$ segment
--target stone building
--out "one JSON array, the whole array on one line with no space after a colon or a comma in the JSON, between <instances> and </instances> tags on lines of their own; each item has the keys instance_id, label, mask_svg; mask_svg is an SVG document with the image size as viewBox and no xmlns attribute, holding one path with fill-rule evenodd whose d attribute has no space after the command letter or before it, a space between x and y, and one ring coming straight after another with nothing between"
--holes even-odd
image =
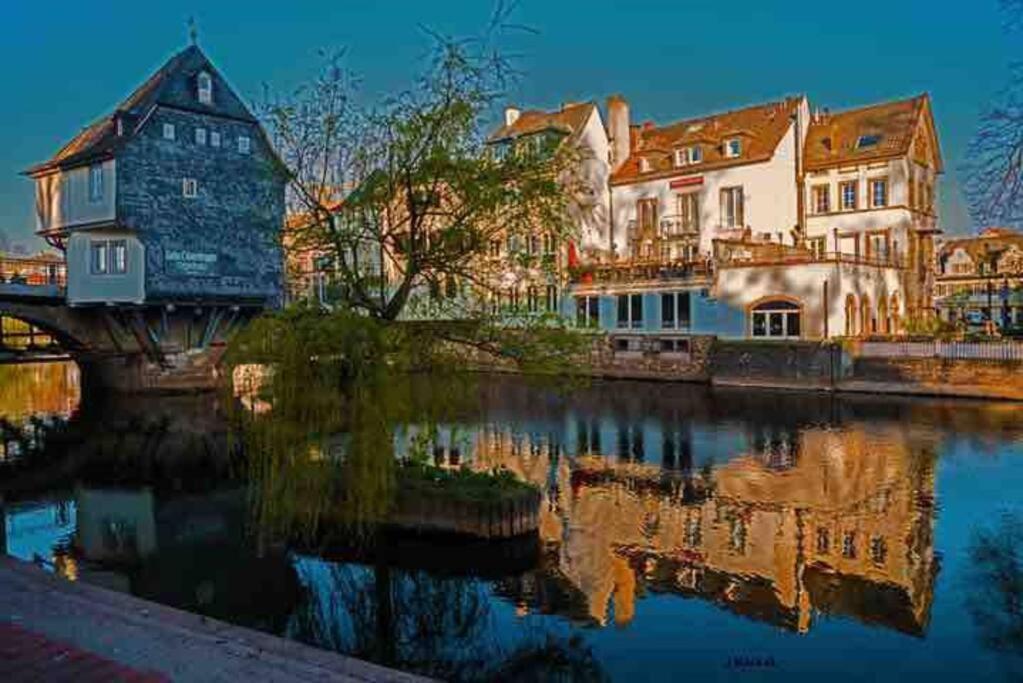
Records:
<instances>
[{"instance_id":1,"label":"stone building","mask_svg":"<svg viewBox=\"0 0 1023 683\"><path fill-rule=\"evenodd\" d=\"M72 306L95 305L273 305L280 299L282 262L278 241L283 220L286 174L257 120L201 50L193 44L172 57L110 113L85 128L50 159L24 172L36 181L37 233L66 253L68 276L67 299Z\"/></svg>"}]
</instances>

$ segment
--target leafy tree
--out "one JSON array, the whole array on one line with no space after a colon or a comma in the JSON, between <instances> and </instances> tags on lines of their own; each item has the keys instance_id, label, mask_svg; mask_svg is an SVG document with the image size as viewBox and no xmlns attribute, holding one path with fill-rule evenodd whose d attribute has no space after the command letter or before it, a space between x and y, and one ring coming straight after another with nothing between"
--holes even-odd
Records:
<instances>
[{"instance_id":1,"label":"leafy tree","mask_svg":"<svg viewBox=\"0 0 1023 683\"><path fill-rule=\"evenodd\" d=\"M494 241L536 234L540 230L562 240L572 234L569 206L578 186L574 171L579 151L556 132L509 150L488 145L482 126L515 73L496 47L496 40L507 26L508 10L499 5L491 24L481 37L463 41L429 33L435 47L424 71L410 88L367 107L359 103L358 78L343 66L343 53L326 54L323 69L313 80L286 97L269 98L262 113L280 156L292 171L290 206L293 217L287 240L292 249L312 251L331 263L345 301L352 309L383 321L396 321L417 294L474 292L459 317L485 318L479 295L499 288L500 267L485 257Z\"/></svg>"}]
</instances>

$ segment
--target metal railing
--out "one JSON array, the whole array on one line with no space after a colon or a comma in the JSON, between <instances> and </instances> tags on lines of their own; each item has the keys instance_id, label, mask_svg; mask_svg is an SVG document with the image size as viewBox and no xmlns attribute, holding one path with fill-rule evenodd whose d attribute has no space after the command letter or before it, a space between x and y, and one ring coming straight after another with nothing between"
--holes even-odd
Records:
<instances>
[{"instance_id":1,"label":"metal railing","mask_svg":"<svg viewBox=\"0 0 1023 683\"><path fill-rule=\"evenodd\" d=\"M0 257L0 284L7 284L31 286L54 286L62 288L66 286L66 262L56 260L35 258L22 258Z\"/></svg>"},{"instance_id":2,"label":"metal railing","mask_svg":"<svg viewBox=\"0 0 1023 683\"><path fill-rule=\"evenodd\" d=\"M714 258L719 267L742 267L776 265L793 265L815 263L839 263L853 265L865 265L877 267L904 268L908 267L907 261L898 254L877 254L871 255L812 251L805 248L766 242L762 243L726 240L714 240Z\"/></svg>"},{"instance_id":3,"label":"metal railing","mask_svg":"<svg viewBox=\"0 0 1023 683\"><path fill-rule=\"evenodd\" d=\"M668 215L660 218L660 228L662 237L667 238L699 235L699 226L691 219L687 220L683 215Z\"/></svg>"},{"instance_id":4,"label":"metal railing","mask_svg":"<svg viewBox=\"0 0 1023 683\"><path fill-rule=\"evenodd\" d=\"M909 341L877 342L869 341L857 343L855 354L865 358L935 358L953 360L1023 361L1023 342L1012 341L966 342L933 340L935 341Z\"/></svg>"}]
</instances>

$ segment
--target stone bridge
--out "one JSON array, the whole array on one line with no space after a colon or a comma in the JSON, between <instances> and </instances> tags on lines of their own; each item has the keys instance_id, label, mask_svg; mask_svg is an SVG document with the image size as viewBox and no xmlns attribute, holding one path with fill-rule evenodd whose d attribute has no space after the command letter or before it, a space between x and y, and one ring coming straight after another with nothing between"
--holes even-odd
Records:
<instances>
[{"instance_id":1,"label":"stone bridge","mask_svg":"<svg viewBox=\"0 0 1023 683\"><path fill-rule=\"evenodd\" d=\"M60 285L5 282L0 285L0 363L27 362L71 357L81 368L83 385L125 392L213 390L219 378L218 365L230 336L259 312L260 308L223 304L70 307L66 302Z\"/></svg>"}]
</instances>

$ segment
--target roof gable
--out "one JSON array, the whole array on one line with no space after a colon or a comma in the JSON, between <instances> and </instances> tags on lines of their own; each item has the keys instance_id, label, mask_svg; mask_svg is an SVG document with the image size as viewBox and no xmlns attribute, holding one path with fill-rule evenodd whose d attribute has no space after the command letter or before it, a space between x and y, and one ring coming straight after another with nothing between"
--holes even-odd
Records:
<instances>
[{"instance_id":1,"label":"roof gable","mask_svg":"<svg viewBox=\"0 0 1023 683\"><path fill-rule=\"evenodd\" d=\"M72 167L113 155L138 129L155 106L167 106L257 123L255 118L197 45L191 45L173 56L159 69L138 87L109 114L99 119L85 128L48 160L25 171L26 175L38 175L55 169ZM196 80L202 70L210 75L213 85L213 96L210 104L203 104L197 99Z\"/></svg>"},{"instance_id":2,"label":"roof gable","mask_svg":"<svg viewBox=\"0 0 1023 683\"><path fill-rule=\"evenodd\" d=\"M867 162L873 160L907 155L921 125L930 125L929 144L937 154L936 137L933 132L933 121L928 124L921 123L924 118L930 121L929 97L925 94L913 98L876 104L836 113L829 113L814 119L808 129L805 146L805 161L807 169L813 170L843 164ZM939 157L935 169L941 170ZM862 140L873 144L860 144Z\"/></svg>"}]
</instances>

